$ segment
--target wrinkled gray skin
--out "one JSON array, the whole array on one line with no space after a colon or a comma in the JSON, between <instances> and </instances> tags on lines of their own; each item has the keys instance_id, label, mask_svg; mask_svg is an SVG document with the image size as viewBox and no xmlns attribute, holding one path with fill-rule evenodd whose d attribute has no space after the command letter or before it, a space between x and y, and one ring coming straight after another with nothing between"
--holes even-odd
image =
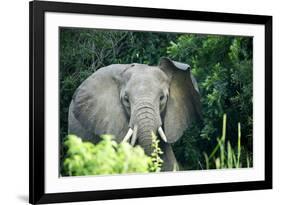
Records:
<instances>
[{"instance_id":1,"label":"wrinkled gray skin","mask_svg":"<svg viewBox=\"0 0 281 205\"><path fill-rule=\"evenodd\" d=\"M171 146L171 144L177 141L182 135L184 131L193 121L201 118L201 110L198 89L195 80L191 74L187 64L178 63L166 58L161 58L158 66L151 66L140 64L116 64L101 68L85 80L76 91L71 102L69 110L69 133L77 135L94 143L98 142L99 138L94 136L105 134L111 134L116 136L116 142L121 142L129 129L137 125L136 144L144 148L146 154L150 155L152 151L151 142L151 132L157 133L160 140L160 147L164 153L161 157L164 163L161 171L169 171L174 170L177 166L177 162ZM161 125L167 138L167 143L159 137L158 129Z\"/></svg>"}]
</instances>

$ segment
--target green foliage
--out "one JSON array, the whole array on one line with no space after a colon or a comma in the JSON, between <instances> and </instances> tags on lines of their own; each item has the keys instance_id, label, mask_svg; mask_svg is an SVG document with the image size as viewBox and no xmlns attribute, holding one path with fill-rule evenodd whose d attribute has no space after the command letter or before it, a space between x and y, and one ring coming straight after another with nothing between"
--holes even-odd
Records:
<instances>
[{"instance_id":1,"label":"green foliage","mask_svg":"<svg viewBox=\"0 0 281 205\"><path fill-rule=\"evenodd\" d=\"M204 169L204 161L203 152L210 153L217 144L216 138L220 135L221 118L225 112L229 117L229 122L227 128L228 135L227 138L233 146L237 146L237 123L241 121L241 127L243 138L241 141L242 158L243 162L249 161L246 156L250 156L250 164L252 155L252 121L253 123L252 111L252 37L246 37L225 36L211 35L202 35L189 34L182 35L167 48L168 53L172 59L176 59L190 64L192 69L193 74L197 80L200 91L203 113L203 122L201 126L195 125L188 129L181 139L173 146L176 151L176 157L185 169Z\"/></svg>"},{"instance_id":2,"label":"green foliage","mask_svg":"<svg viewBox=\"0 0 281 205\"><path fill-rule=\"evenodd\" d=\"M108 135L102 135L102 141L95 145L89 142L84 142L78 137L74 135L68 135L68 136L64 144L67 150L65 159L63 165L63 175L70 176L75 176L90 175L132 173L136 173L159 172L161 168L162 164L162 160L159 156L162 152L158 145L158 140L154 139L153 142L154 151L152 157L146 156L143 150L140 146L133 147L126 142L119 144L112 140L112 136Z\"/></svg>"},{"instance_id":3,"label":"green foliage","mask_svg":"<svg viewBox=\"0 0 281 205\"><path fill-rule=\"evenodd\" d=\"M241 126L239 122L238 125L238 132L237 151L235 151L232 147L230 142L228 141L226 146L226 115L225 113L223 117L223 121L222 136L219 138L217 138L217 142L218 142L216 146L209 156L205 153L204 154L207 169L215 168L218 169L231 168L235 168L250 167L248 155L247 158L246 165L242 165L242 162L240 161L241 153Z\"/></svg>"},{"instance_id":4,"label":"green foliage","mask_svg":"<svg viewBox=\"0 0 281 205\"><path fill-rule=\"evenodd\" d=\"M156 135L153 132L151 133L152 137L152 145L153 151L151 155L152 165L150 168L150 171L153 172L159 172L161 169L163 162L163 161L160 156L162 153L163 155L163 153L160 147L159 148L159 143L160 141L158 140Z\"/></svg>"}]
</instances>

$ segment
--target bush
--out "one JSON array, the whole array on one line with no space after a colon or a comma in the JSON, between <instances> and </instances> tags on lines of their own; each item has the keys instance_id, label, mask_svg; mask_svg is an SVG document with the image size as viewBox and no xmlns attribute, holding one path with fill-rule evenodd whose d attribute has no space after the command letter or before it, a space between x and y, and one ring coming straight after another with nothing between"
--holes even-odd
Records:
<instances>
[{"instance_id":1,"label":"bush","mask_svg":"<svg viewBox=\"0 0 281 205\"><path fill-rule=\"evenodd\" d=\"M90 175L132 173L137 173L160 172L162 164L162 159L160 158L161 150L158 146L159 140L153 139L153 145L154 151L151 157L145 155L144 150L139 146L133 147L128 143L126 142L119 144L112 140L112 136L108 135L102 135L102 141L95 145L89 142L84 142L78 137L74 135L68 135L68 136L64 144L66 149L66 157L63 164L63 175L68 176L75 176Z\"/></svg>"}]
</instances>

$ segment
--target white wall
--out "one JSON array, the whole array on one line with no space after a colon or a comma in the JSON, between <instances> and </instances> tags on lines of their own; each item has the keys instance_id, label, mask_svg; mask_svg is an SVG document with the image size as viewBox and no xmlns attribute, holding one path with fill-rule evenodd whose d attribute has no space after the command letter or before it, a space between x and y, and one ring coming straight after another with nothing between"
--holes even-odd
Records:
<instances>
[{"instance_id":1,"label":"white wall","mask_svg":"<svg viewBox=\"0 0 281 205\"><path fill-rule=\"evenodd\" d=\"M29 39L28 34L28 1L24 0L1 1L1 7L0 55L0 68L1 72L0 77L0 134L0 204L26 204L28 199L28 43ZM281 95L277 88L281 86L279 78L281 77L280 44L281 28L281 16L280 7L277 0L258 1L242 0L234 0L230 1L222 0L192 0L194 1L180 0L167 1L161 0L155 1L143 0L71 0L74 2L83 2L101 4L164 8L194 10L226 12L260 14L273 15L274 21L273 27L274 35L273 39L274 55L274 60L273 64L274 68L274 141L274 190L211 194L150 198L92 202L80 203L79 204L134 204L158 204L162 203L169 204L229 204L227 205L248 203L275 204L277 200L281 201L280 190L281 186L280 177L280 152L279 148L280 142L280 108L276 106L281 104Z\"/></svg>"}]
</instances>

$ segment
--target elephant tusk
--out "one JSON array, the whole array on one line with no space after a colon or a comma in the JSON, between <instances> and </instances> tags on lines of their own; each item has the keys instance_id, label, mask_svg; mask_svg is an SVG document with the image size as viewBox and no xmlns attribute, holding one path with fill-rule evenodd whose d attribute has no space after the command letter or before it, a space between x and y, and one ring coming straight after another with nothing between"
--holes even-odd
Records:
<instances>
[{"instance_id":1,"label":"elephant tusk","mask_svg":"<svg viewBox=\"0 0 281 205\"><path fill-rule=\"evenodd\" d=\"M134 146L136 142L137 138L137 132L138 128L137 125L135 125L133 131L133 135L131 139L131 145Z\"/></svg>"},{"instance_id":2,"label":"elephant tusk","mask_svg":"<svg viewBox=\"0 0 281 205\"><path fill-rule=\"evenodd\" d=\"M158 132L160 136L164 142L167 142L167 139L163 130L161 126L158 128Z\"/></svg>"},{"instance_id":3,"label":"elephant tusk","mask_svg":"<svg viewBox=\"0 0 281 205\"><path fill-rule=\"evenodd\" d=\"M122 141L123 142L127 142L129 140L133 133L133 131L130 127L127 133Z\"/></svg>"}]
</instances>

